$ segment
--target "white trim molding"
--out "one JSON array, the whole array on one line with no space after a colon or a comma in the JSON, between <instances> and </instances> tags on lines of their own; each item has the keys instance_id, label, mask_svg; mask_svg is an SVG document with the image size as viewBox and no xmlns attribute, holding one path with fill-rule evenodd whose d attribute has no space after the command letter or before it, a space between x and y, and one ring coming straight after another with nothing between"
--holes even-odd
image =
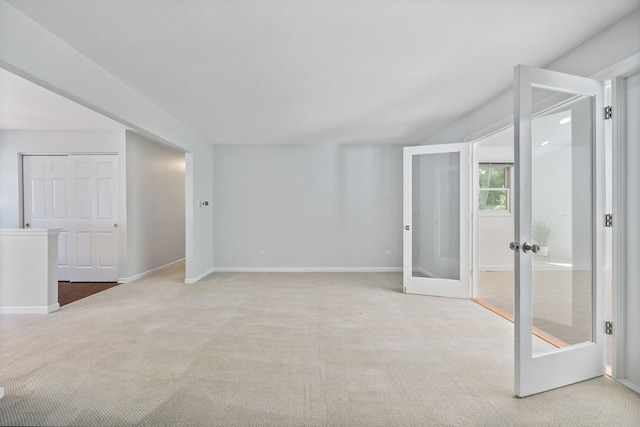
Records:
<instances>
[{"instance_id":1,"label":"white trim molding","mask_svg":"<svg viewBox=\"0 0 640 427\"><path fill-rule=\"evenodd\" d=\"M48 314L58 310L60 307L59 303L57 303L47 306L0 306L0 314Z\"/></svg>"},{"instance_id":2,"label":"white trim molding","mask_svg":"<svg viewBox=\"0 0 640 427\"><path fill-rule=\"evenodd\" d=\"M194 284L196 283L216 270L212 267L194 278L186 278L185 280L185 284Z\"/></svg>"},{"instance_id":3,"label":"white trim molding","mask_svg":"<svg viewBox=\"0 0 640 427\"><path fill-rule=\"evenodd\" d=\"M402 272L402 267L214 267L211 272L277 272L300 273L333 272L359 273L370 272L374 273L387 272Z\"/></svg>"},{"instance_id":4,"label":"white trim molding","mask_svg":"<svg viewBox=\"0 0 640 427\"><path fill-rule=\"evenodd\" d=\"M181 259L177 260L164 265L144 272L131 276L118 279L118 283L121 284L130 283L150 275L177 264L185 261L185 257Z\"/></svg>"}]
</instances>

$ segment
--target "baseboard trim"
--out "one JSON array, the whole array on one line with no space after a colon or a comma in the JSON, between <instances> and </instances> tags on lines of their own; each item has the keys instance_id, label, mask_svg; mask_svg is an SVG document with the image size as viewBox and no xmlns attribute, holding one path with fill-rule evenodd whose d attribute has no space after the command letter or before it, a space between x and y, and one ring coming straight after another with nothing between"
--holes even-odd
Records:
<instances>
[{"instance_id":1,"label":"baseboard trim","mask_svg":"<svg viewBox=\"0 0 640 427\"><path fill-rule=\"evenodd\" d=\"M172 266L185 260L185 258L180 259L156 268L134 275L129 277L119 278L117 282L123 284L132 282L160 271L164 269Z\"/></svg>"},{"instance_id":2,"label":"baseboard trim","mask_svg":"<svg viewBox=\"0 0 640 427\"><path fill-rule=\"evenodd\" d=\"M640 386L637 385L625 379L619 379L613 378L617 381L629 388L637 393L640 393Z\"/></svg>"},{"instance_id":3,"label":"baseboard trim","mask_svg":"<svg viewBox=\"0 0 640 427\"><path fill-rule=\"evenodd\" d=\"M185 284L194 284L201 280L201 279L214 272L214 268L212 267L207 270L194 278L186 278L185 280Z\"/></svg>"},{"instance_id":4,"label":"baseboard trim","mask_svg":"<svg viewBox=\"0 0 640 427\"><path fill-rule=\"evenodd\" d=\"M215 267L211 269L214 272L288 272L303 273L307 272L311 273L318 272L402 272L402 267Z\"/></svg>"},{"instance_id":5,"label":"baseboard trim","mask_svg":"<svg viewBox=\"0 0 640 427\"><path fill-rule=\"evenodd\" d=\"M0 314L48 314L52 312L57 311L60 307L59 303L57 303L47 306L0 306Z\"/></svg>"}]
</instances>

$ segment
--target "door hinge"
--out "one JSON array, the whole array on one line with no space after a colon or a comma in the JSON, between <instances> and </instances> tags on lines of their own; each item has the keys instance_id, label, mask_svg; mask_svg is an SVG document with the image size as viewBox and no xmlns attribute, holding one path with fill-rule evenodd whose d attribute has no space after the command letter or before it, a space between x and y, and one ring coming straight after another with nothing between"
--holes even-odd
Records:
<instances>
[{"instance_id":1,"label":"door hinge","mask_svg":"<svg viewBox=\"0 0 640 427\"><path fill-rule=\"evenodd\" d=\"M605 227L612 227L613 223L613 218L612 214L606 214L605 217Z\"/></svg>"},{"instance_id":2,"label":"door hinge","mask_svg":"<svg viewBox=\"0 0 640 427\"><path fill-rule=\"evenodd\" d=\"M605 324L605 333L608 335L612 335L613 327L613 325L611 321L606 321Z\"/></svg>"},{"instance_id":3,"label":"door hinge","mask_svg":"<svg viewBox=\"0 0 640 427\"><path fill-rule=\"evenodd\" d=\"M606 106L604 110L605 116L605 120L607 120L612 118L612 106Z\"/></svg>"}]
</instances>

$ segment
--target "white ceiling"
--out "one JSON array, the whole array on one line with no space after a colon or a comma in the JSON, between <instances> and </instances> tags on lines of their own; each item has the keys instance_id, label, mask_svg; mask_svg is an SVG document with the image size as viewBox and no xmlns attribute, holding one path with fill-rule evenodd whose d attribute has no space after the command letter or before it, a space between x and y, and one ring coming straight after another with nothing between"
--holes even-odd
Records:
<instances>
[{"instance_id":1,"label":"white ceiling","mask_svg":"<svg viewBox=\"0 0 640 427\"><path fill-rule=\"evenodd\" d=\"M123 125L89 109L5 70L0 67L0 129L7 129L22 130L26 129L55 130L117 129L126 129Z\"/></svg>"},{"instance_id":2,"label":"white ceiling","mask_svg":"<svg viewBox=\"0 0 640 427\"><path fill-rule=\"evenodd\" d=\"M109 1L99 0L8 0L11 4L213 143L354 143L363 142L418 143L511 86L513 67L519 63L542 67L639 7L640 0L422 0L236 0L186 1L164 0Z\"/></svg>"}]
</instances>

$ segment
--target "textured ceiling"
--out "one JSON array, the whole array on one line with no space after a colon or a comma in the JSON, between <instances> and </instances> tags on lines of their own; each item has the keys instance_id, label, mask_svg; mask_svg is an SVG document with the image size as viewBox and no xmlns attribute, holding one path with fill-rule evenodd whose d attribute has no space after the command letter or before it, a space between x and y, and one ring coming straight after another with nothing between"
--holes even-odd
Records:
<instances>
[{"instance_id":1,"label":"textured ceiling","mask_svg":"<svg viewBox=\"0 0 640 427\"><path fill-rule=\"evenodd\" d=\"M272 0L251 1L97 0L8 0L12 5L213 143L345 143L378 142L408 144L420 142L509 87L516 63L542 67L639 7L640 0L443 0L439 1L339 0L310 1Z\"/></svg>"}]
</instances>

